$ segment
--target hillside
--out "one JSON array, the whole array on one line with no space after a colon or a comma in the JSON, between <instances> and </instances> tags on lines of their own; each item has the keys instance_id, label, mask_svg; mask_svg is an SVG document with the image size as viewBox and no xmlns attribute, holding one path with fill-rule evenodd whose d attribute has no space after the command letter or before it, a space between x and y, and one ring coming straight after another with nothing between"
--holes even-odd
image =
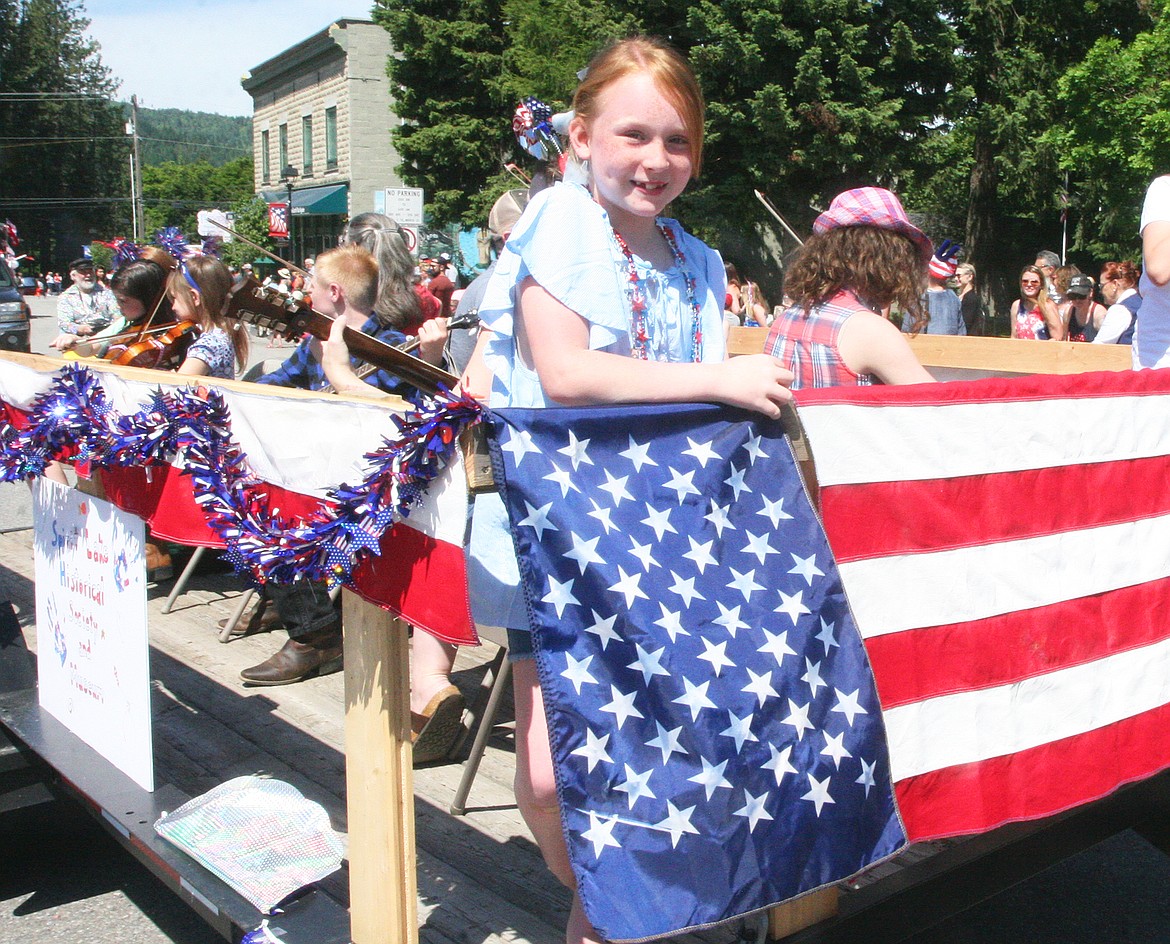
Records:
<instances>
[{"instance_id":1,"label":"hillside","mask_svg":"<svg viewBox=\"0 0 1170 944\"><path fill-rule=\"evenodd\" d=\"M239 157L251 154L252 144L251 119L176 109L153 109L139 108L139 136L143 166L151 166L170 161L181 163L205 161L215 166L220 166Z\"/></svg>"}]
</instances>

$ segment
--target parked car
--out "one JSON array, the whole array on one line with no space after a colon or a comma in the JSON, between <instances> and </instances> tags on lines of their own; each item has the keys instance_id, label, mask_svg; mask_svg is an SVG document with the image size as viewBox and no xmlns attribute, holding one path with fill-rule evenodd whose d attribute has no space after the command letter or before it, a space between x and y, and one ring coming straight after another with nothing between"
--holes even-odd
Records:
<instances>
[{"instance_id":1,"label":"parked car","mask_svg":"<svg viewBox=\"0 0 1170 944\"><path fill-rule=\"evenodd\" d=\"M32 276L25 275L20 278L20 294L27 296L35 296L39 294L38 291L41 287L39 280Z\"/></svg>"},{"instance_id":2,"label":"parked car","mask_svg":"<svg viewBox=\"0 0 1170 944\"><path fill-rule=\"evenodd\" d=\"M0 258L0 350L20 351L27 353L31 351L30 339L31 309L20 291L17 282L4 260Z\"/></svg>"}]
</instances>

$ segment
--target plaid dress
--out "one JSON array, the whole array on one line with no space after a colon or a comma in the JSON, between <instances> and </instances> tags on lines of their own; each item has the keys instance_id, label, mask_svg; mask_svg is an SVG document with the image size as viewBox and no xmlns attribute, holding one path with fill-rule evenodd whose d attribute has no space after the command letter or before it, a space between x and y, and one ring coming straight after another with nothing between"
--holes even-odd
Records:
<instances>
[{"instance_id":1,"label":"plaid dress","mask_svg":"<svg viewBox=\"0 0 1170 944\"><path fill-rule=\"evenodd\" d=\"M763 351L777 358L794 374L792 389L824 387L846 385L872 385L876 379L870 374L858 374L845 365L838 348L838 337L842 326L856 311L869 311L847 290L808 310L798 306L790 307L773 323Z\"/></svg>"}]
</instances>

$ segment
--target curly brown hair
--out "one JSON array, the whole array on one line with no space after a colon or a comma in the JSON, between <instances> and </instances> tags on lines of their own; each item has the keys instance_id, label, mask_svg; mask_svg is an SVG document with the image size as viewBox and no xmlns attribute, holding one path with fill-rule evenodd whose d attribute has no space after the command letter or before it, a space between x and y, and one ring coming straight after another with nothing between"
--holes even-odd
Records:
<instances>
[{"instance_id":1,"label":"curly brown hair","mask_svg":"<svg viewBox=\"0 0 1170 944\"><path fill-rule=\"evenodd\" d=\"M830 299L843 290L850 290L865 304L881 311L896 302L906 318L910 318L912 333L918 333L926 326L929 315L923 310L922 299L926 268L918 247L907 237L893 231L872 226L850 226L831 229L811 236L793 257L785 277L785 293L807 310Z\"/></svg>"}]
</instances>

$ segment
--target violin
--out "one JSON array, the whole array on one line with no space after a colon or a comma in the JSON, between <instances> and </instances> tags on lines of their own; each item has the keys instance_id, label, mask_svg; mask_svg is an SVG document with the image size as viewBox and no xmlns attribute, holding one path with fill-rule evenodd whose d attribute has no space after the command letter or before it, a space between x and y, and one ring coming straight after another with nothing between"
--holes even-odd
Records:
<instances>
[{"instance_id":1,"label":"violin","mask_svg":"<svg viewBox=\"0 0 1170 944\"><path fill-rule=\"evenodd\" d=\"M284 295L257 282L252 276L234 286L229 296L226 316L242 322L253 324L294 340L306 332L323 341L329 338L333 318L314 310L300 298ZM457 377L361 331L345 327L344 338L352 354L362 360L397 376L426 393L433 395L442 387L451 390L458 384Z\"/></svg>"},{"instance_id":2,"label":"violin","mask_svg":"<svg viewBox=\"0 0 1170 944\"><path fill-rule=\"evenodd\" d=\"M181 364L198 328L197 322L184 321L153 330L150 334L128 343L112 345L103 358L114 365L166 370L176 369Z\"/></svg>"}]
</instances>

